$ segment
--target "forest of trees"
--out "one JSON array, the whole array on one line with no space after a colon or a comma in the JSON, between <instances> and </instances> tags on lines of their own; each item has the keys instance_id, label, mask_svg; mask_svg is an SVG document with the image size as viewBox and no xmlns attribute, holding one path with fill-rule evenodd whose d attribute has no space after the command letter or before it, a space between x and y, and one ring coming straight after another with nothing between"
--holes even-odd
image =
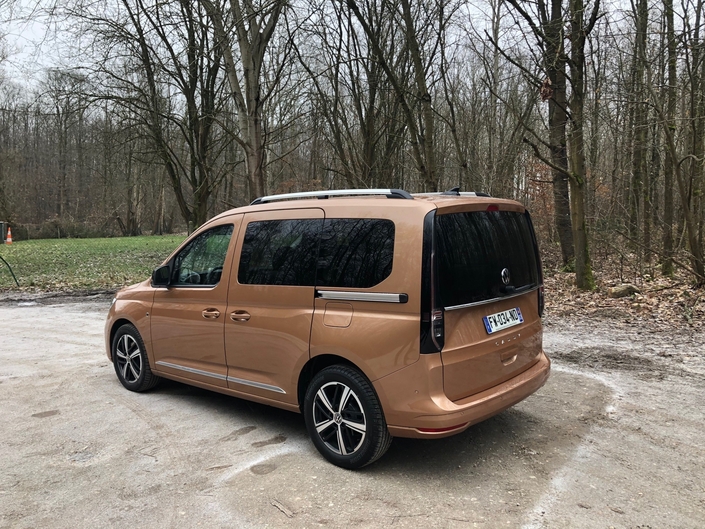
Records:
<instances>
[{"instance_id":1,"label":"forest of trees","mask_svg":"<svg viewBox=\"0 0 705 529\"><path fill-rule=\"evenodd\" d=\"M0 0L0 21L29 15L42 18L51 29L46 38L62 42L55 66L38 72L36 83L20 83L9 74L13 51L0 42L0 219L10 221L15 238L128 235L191 230L221 211L246 204L259 195L315 189L392 187L417 192L457 187L521 201L532 210L546 262L575 272L579 288L592 289L602 267L619 265L627 274L671 276L677 268L701 285L705 282L704 244L705 210L705 0L638 0L606 4L598 0L151 0L73 0L21 10L9 0Z\"/></svg>"}]
</instances>

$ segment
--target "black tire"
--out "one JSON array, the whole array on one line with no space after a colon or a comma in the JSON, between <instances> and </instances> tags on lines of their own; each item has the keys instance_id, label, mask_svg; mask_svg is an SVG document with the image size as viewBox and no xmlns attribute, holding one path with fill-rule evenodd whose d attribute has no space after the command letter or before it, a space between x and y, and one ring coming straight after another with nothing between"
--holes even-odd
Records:
<instances>
[{"instance_id":1,"label":"black tire","mask_svg":"<svg viewBox=\"0 0 705 529\"><path fill-rule=\"evenodd\" d=\"M392 441L379 400L370 382L356 369L343 365L334 365L317 373L307 388L304 404L304 416L308 432L315 446L326 459L337 466L348 469L359 469L377 460L388 450Z\"/></svg>"},{"instance_id":2,"label":"black tire","mask_svg":"<svg viewBox=\"0 0 705 529\"><path fill-rule=\"evenodd\" d=\"M139 392L148 391L158 384L161 378L153 374L150 367L144 343L137 329L132 324L127 324L120 327L114 335L111 348L113 362L117 377L123 386L130 391Z\"/></svg>"}]
</instances>

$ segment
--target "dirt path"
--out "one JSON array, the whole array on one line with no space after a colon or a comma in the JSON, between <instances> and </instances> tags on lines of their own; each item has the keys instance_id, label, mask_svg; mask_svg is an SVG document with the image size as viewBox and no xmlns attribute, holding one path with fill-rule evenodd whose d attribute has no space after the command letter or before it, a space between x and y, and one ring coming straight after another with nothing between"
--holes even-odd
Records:
<instances>
[{"instance_id":1,"label":"dirt path","mask_svg":"<svg viewBox=\"0 0 705 529\"><path fill-rule=\"evenodd\" d=\"M506 412L450 439L434 441L396 440L383 460L359 472L343 471L324 462L309 442L300 416L167 381L148 394L132 394L121 388L103 351L102 331L107 305L106 301L44 305L45 299L28 304L0 303L0 485L0 527L234 527L392 526L397 527L704 527L705 515L705 337L686 333L648 332L636 326L596 320L585 322L554 318L546 322L545 348L555 361L552 377L540 392Z\"/></svg>"}]
</instances>

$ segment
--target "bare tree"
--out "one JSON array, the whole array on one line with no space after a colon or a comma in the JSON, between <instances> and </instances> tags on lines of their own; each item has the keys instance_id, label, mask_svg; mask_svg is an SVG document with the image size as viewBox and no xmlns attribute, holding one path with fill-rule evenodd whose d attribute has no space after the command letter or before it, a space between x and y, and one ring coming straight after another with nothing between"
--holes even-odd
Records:
<instances>
[{"instance_id":1,"label":"bare tree","mask_svg":"<svg viewBox=\"0 0 705 529\"><path fill-rule=\"evenodd\" d=\"M340 168L328 167L328 171L342 174L345 185L349 187L395 187L394 166L405 139L406 124L399 103L383 70L370 52L370 44L365 33L356 26L350 12L342 4L323 2L302 30L310 37L296 47L297 57L308 75L316 98L315 110L322 118L329 133L323 140L334 150ZM397 28L387 26L387 35L378 35L379 40L393 39L397 34ZM396 68L404 68L399 63Z\"/></svg>"},{"instance_id":2,"label":"bare tree","mask_svg":"<svg viewBox=\"0 0 705 529\"><path fill-rule=\"evenodd\" d=\"M675 130L676 103L677 91L677 66L676 43L674 24L673 0L663 0L666 23L667 59L668 80L667 97L667 106L665 114L666 122L665 126L670 130ZM665 154L664 181L664 209L663 232L663 248L662 273L667 276L673 276L673 263L672 259L673 247L673 190L674 168L676 161L672 156L670 147Z\"/></svg>"},{"instance_id":3,"label":"bare tree","mask_svg":"<svg viewBox=\"0 0 705 529\"><path fill-rule=\"evenodd\" d=\"M217 134L218 115L223 105L222 93L223 79L221 74L222 56L212 37L212 29L205 11L191 0L183 0L170 4L140 0L120 0L121 8L114 14L91 10L86 6L75 6L69 13L69 17L88 24L94 37L92 45L100 54L90 69L100 81L99 90L90 95L96 100L109 99L139 117L166 172L182 216L191 230L208 219L211 196L223 181L224 174L215 162L224 146L229 140L225 134Z\"/></svg>"},{"instance_id":4,"label":"bare tree","mask_svg":"<svg viewBox=\"0 0 705 529\"><path fill-rule=\"evenodd\" d=\"M568 59L565 52L564 14L562 0L551 0L550 7L542 0L535 5L536 12L533 16L524 6L529 3L519 0L507 0L527 24L540 51L541 68L545 73L545 78L540 86L541 99L548 102L549 127L549 138L545 146L549 149L550 159L540 154L539 148L532 140L526 140L532 147L537 157L548 163L552 170L556 232L559 238L564 267L573 262L575 254L570 207L569 184L570 173L568 165L567 142L568 108L566 68Z\"/></svg>"},{"instance_id":5,"label":"bare tree","mask_svg":"<svg viewBox=\"0 0 705 529\"><path fill-rule=\"evenodd\" d=\"M55 161L57 165L57 177L54 188L58 191L55 198L56 216L63 218L68 212L71 199L68 180L71 161L69 159L69 142L74 139L74 131L79 135L76 140L79 153L81 151L79 128L83 125L83 115L86 109L85 90L85 77L72 72L59 70L50 70L43 85L43 95L52 110L55 123L53 129L57 139L57 148ZM83 155L77 153L79 158Z\"/></svg>"},{"instance_id":6,"label":"bare tree","mask_svg":"<svg viewBox=\"0 0 705 529\"><path fill-rule=\"evenodd\" d=\"M200 0L213 22L218 46L224 58L224 65L233 101L237 110L239 130L234 136L245 152L250 199L266 194L266 141L263 123L262 110L270 94L266 89L262 76L265 58L276 64L278 59L267 55L268 49L281 15L287 3L286 0L274 0L257 3L241 0L232 0L228 8L222 3L215 3L210 0ZM281 69L275 68L272 85L276 85L281 74ZM239 61L236 61L234 50L238 51Z\"/></svg>"},{"instance_id":7,"label":"bare tree","mask_svg":"<svg viewBox=\"0 0 705 529\"><path fill-rule=\"evenodd\" d=\"M585 201L587 186L587 177L584 134L585 84L585 46L587 37L593 29L598 18L600 7L600 0L595 0L587 20L585 14L587 9L584 0L570 0L569 8L570 16L570 42L571 46L569 64L570 68L571 94L569 103L571 122L569 138L570 142L570 176L571 220L575 252L576 283L579 288L592 291L595 287L589 253L589 244L587 231Z\"/></svg>"},{"instance_id":8,"label":"bare tree","mask_svg":"<svg viewBox=\"0 0 705 529\"><path fill-rule=\"evenodd\" d=\"M378 5L368 1L362 7L354 0L347 0L347 4L368 38L372 52L388 79L401 106L410 139L412 155L422 181L422 188L427 191L436 191L438 187L438 170L436 156L436 115L433 106L429 75L431 62L436 58L441 35L446 32L447 17L428 11L437 10L448 3L442 1L430 6L412 3L408 0L400 0L398 4L383 0ZM402 29L404 46L397 48L394 42L383 42L380 38L380 24L397 24ZM411 65L410 82L406 82L403 71L396 68L399 53L407 54ZM378 8L381 16L377 16Z\"/></svg>"},{"instance_id":9,"label":"bare tree","mask_svg":"<svg viewBox=\"0 0 705 529\"><path fill-rule=\"evenodd\" d=\"M561 0L552 0L550 15L545 3L541 0L536 5L536 15L532 16L521 0L508 0L513 8L528 25L542 53L542 67L548 74L541 87L542 98L549 101L549 143L550 159L542 155L538 145L527 139L537 156L548 164L554 171L554 194L557 230L561 244L564 263L574 258L577 284L579 288L591 290L595 287L590 263L585 215L585 199L587 175L585 163L584 127L585 51L586 38L595 25L599 11L599 0L595 2L588 20L584 19L586 9L583 0L570 0L566 14ZM565 53L564 18L567 14L569 29L570 54ZM568 98L566 79L570 81L570 98ZM570 213L570 223L565 222L565 214ZM570 68L570 76L566 78L566 67ZM570 239L566 231L566 227L570 227ZM570 200L570 206L566 208L566 199ZM565 186L570 183L570 194ZM571 151L566 148L569 142ZM570 121L570 130L566 127Z\"/></svg>"}]
</instances>

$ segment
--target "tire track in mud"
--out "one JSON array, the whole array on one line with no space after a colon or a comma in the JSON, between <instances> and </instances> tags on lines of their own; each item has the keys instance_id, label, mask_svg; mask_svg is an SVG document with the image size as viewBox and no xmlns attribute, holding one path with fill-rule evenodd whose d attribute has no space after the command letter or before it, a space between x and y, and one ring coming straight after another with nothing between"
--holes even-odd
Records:
<instances>
[{"instance_id":1,"label":"tire track in mud","mask_svg":"<svg viewBox=\"0 0 705 529\"><path fill-rule=\"evenodd\" d=\"M168 459L162 464L178 469L190 460L186 456L186 452L181 448L177 435L161 420L153 413L134 400L133 395L121 395L119 391L126 391L121 387L114 391L110 391L110 397L124 407L128 409L154 432L158 435L158 444L152 443L136 451L143 456L154 458L156 464L160 460L155 454L165 449ZM169 509L165 526L175 528L178 524L178 514L176 509ZM189 468L180 472L189 472L193 469Z\"/></svg>"},{"instance_id":2,"label":"tire track in mud","mask_svg":"<svg viewBox=\"0 0 705 529\"><path fill-rule=\"evenodd\" d=\"M705 502L705 489L692 484L701 483L705 473L705 459L703 455L702 426L705 416L699 404L705 396L699 373L678 374L680 365L666 366L667 374L659 371L663 376L650 376L641 357L636 358L637 370L628 358L626 368L600 366L602 370L588 365L577 369L574 365L554 364L554 371L597 380L609 390L610 399L606 402L602 416L597 418L561 467L553 472L546 490L524 517L524 528L551 527L704 527L705 521L702 506ZM616 345L611 351L613 356L627 351ZM632 350L638 350L641 344L635 343ZM552 357L561 357L553 352Z\"/></svg>"},{"instance_id":3,"label":"tire track in mud","mask_svg":"<svg viewBox=\"0 0 705 529\"><path fill-rule=\"evenodd\" d=\"M172 430L160 419L153 413L136 401L129 395L120 395L117 391L110 396L127 408L146 424L150 429L160 434L160 445L165 448L170 460L174 463L179 463L187 460L185 451L179 447L178 437L176 433Z\"/></svg>"},{"instance_id":4,"label":"tire track in mud","mask_svg":"<svg viewBox=\"0 0 705 529\"><path fill-rule=\"evenodd\" d=\"M522 524L522 529L536 529L544 527L543 518L559 500L561 494L569 488L573 462L587 460L590 453L590 440L596 427L593 425L562 467L553 473L546 491L538 500L527 516L531 520ZM618 402L624 397L624 391L617 383L598 373L588 373L568 366L552 364L552 370L576 376L588 378L595 380L611 390L610 401L605 405L603 412L607 414L615 413L618 408Z\"/></svg>"}]
</instances>

